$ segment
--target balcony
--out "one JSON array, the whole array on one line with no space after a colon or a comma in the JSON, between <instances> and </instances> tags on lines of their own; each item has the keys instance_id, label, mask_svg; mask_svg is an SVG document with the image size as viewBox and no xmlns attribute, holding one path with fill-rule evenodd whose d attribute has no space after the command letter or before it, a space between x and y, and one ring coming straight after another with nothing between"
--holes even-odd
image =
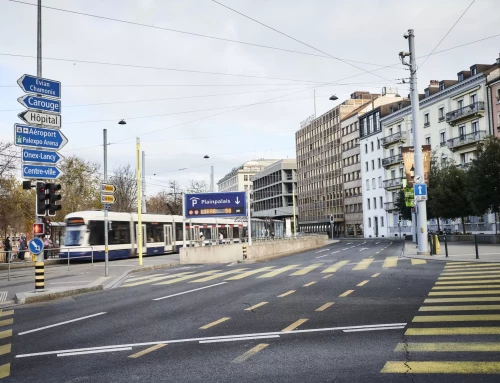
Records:
<instances>
[{"instance_id":1,"label":"balcony","mask_svg":"<svg viewBox=\"0 0 500 383\"><path fill-rule=\"evenodd\" d=\"M394 179L390 179L383 181L383 185L386 190L398 188L401 188L403 184L403 179L401 178L392 178Z\"/></svg>"},{"instance_id":2,"label":"balcony","mask_svg":"<svg viewBox=\"0 0 500 383\"><path fill-rule=\"evenodd\" d=\"M483 114L485 109L483 101L480 101L450 112L446 113L446 120L450 125L454 125L463 119L469 117L481 114Z\"/></svg>"},{"instance_id":3,"label":"balcony","mask_svg":"<svg viewBox=\"0 0 500 383\"><path fill-rule=\"evenodd\" d=\"M479 131L459 136L448 140L447 143L448 148L453 151L466 146L477 144L479 141L484 140L487 135L488 135L486 131Z\"/></svg>"},{"instance_id":4,"label":"balcony","mask_svg":"<svg viewBox=\"0 0 500 383\"><path fill-rule=\"evenodd\" d=\"M388 136L380 139L381 145L385 147L395 142L404 141L406 140L407 132L405 131L401 132L398 132Z\"/></svg>"},{"instance_id":5,"label":"balcony","mask_svg":"<svg viewBox=\"0 0 500 383\"><path fill-rule=\"evenodd\" d=\"M387 167L391 165L400 163L403 161L403 157L402 154L398 154L387 158L382 159L382 165L385 167Z\"/></svg>"},{"instance_id":6,"label":"balcony","mask_svg":"<svg viewBox=\"0 0 500 383\"><path fill-rule=\"evenodd\" d=\"M392 211L397 210L397 207L395 202L386 202L388 203L384 203L384 207L386 211Z\"/></svg>"}]
</instances>

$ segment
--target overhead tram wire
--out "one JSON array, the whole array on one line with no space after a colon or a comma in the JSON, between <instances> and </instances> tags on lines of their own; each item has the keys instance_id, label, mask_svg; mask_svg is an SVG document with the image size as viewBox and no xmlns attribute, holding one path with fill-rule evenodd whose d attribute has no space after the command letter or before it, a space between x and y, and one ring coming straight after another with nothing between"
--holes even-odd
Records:
<instances>
[{"instance_id":1,"label":"overhead tram wire","mask_svg":"<svg viewBox=\"0 0 500 383\"><path fill-rule=\"evenodd\" d=\"M325 56L306 52L297 51L281 48L246 42L213 36L191 32L177 30L169 28L160 27L148 24L141 23L124 20L103 16L91 14L42 5L42 8L73 14L110 21L154 29L193 36L222 41L240 44L262 48L298 54L332 59L333 57L329 55ZM348 61L363 64L377 66L383 66L385 65L371 63L360 61L344 59L344 61ZM25 5L36 6L38 5L18 0L7 0L11 2Z\"/></svg>"},{"instance_id":2,"label":"overhead tram wire","mask_svg":"<svg viewBox=\"0 0 500 383\"><path fill-rule=\"evenodd\" d=\"M422 63L418 66L417 71L422 67L427 60L434 52L444 40L453 29L458 23L469 9L473 4L476 0L472 0L472 1L469 5L456 21L439 42L434 48L429 55L426 56Z\"/></svg>"},{"instance_id":3,"label":"overhead tram wire","mask_svg":"<svg viewBox=\"0 0 500 383\"><path fill-rule=\"evenodd\" d=\"M215 0L211 0L215 3L229 10L242 16L255 22L284 36L297 42L310 48L326 55L332 58L345 63L346 64L363 71L364 73L370 73L364 69L358 66L338 57L336 57L330 54L311 45L291 36L272 27L262 22L257 20L234 9L230 7ZM376 76L385 80L390 81L390 80L384 77L377 74L373 74Z\"/></svg>"}]
</instances>

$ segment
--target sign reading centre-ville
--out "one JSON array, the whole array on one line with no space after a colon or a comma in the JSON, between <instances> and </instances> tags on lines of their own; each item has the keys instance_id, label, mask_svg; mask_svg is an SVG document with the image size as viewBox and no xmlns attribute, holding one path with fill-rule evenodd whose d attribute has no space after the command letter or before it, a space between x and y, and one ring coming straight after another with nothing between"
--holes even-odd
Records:
<instances>
[{"instance_id":1,"label":"sign reading centre-ville","mask_svg":"<svg viewBox=\"0 0 500 383\"><path fill-rule=\"evenodd\" d=\"M59 150L66 145L68 141L66 137L58 130L34 127L25 125L15 124L14 127L15 140L14 141L16 146L45 149Z\"/></svg>"},{"instance_id":2,"label":"sign reading centre-ville","mask_svg":"<svg viewBox=\"0 0 500 383\"><path fill-rule=\"evenodd\" d=\"M246 216L246 192L222 192L220 193L209 193L187 194L185 196L185 218L215 216L219 217L224 216Z\"/></svg>"}]
</instances>

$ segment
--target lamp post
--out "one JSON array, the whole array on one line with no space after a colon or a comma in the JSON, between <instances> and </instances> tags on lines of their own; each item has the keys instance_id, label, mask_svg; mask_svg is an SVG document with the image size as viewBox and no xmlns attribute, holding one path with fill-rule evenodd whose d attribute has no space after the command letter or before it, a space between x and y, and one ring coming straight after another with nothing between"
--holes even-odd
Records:
<instances>
[{"instance_id":1,"label":"lamp post","mask_svg":"<svg viewBox=\"0 0 500 383\"><path fill-rule=\"evenodd\" d=\"M215 166L211 165L210 183L210 190L211 192L215 192L214 187L214 167ZM204 159L208 159L210 158L207 154L206 156L205 154Z\"/></svg>"}]
</instances>

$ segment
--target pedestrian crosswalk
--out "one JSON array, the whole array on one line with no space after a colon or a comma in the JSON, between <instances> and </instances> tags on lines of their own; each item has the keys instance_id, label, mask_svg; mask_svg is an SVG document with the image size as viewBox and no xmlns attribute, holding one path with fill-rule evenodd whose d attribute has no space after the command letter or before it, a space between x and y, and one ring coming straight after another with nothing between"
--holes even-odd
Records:
<instances>
[{"instance_id":1,"label":"pedestrian crosswalk","mask_svg":"<svg viewBox=\"0 0 500 383\"><path fill-rule=\"evenodd\" d=\"M393 268L399 265L410 266L421 266L427 262L423 259L416 263L408 259L391 256L385 258L377 259L370 257L362 259L356 262L348 260L344 260L333 263L315 263L301 264L299 263L280 266L267 266L254 269L250 267L233 268L224 270L218 269L200 272L192 271L187 271L170 274L161 274L157 273L150 275L137 277L133 276L126 280L122 287L134 287L148 284L157 285L169 285L181 282L192 283L200 283L209 282L217 279L227 281L235 281L244 279L250 277L261 279L267 279L282 276L293 278L307 275L311 273L319 273L329 274L323 278L333 275L341 270L346 271L359 272L376 269L381 270L388 268ZM486 285L478 284L478 289L483 289L495 283L499 282L500 289L500 280L489 279ZM436 289L440 291L446 288L438 288ZM440 283L448 283L445 281L440 281Z\"/></svg>"},{"instance_id":2,"label":"pedestrian crosswalk","mask_svg":"<svg viewBox=\"0 0 500 383\"><path fill-rule=\"evenodd\" d=\"M422 305L404 333L404 343L397 344L395 348L395 360L387 361L380 373L398 374L500 374L500 363L497 358L490 356L500 352L499 334L500 329L500 283L490 273L498 268L498 264L484 264L465 262L461 263L448 263ZM411 354L411 361L407 358Z\"/></svg>"}]
</instances>

